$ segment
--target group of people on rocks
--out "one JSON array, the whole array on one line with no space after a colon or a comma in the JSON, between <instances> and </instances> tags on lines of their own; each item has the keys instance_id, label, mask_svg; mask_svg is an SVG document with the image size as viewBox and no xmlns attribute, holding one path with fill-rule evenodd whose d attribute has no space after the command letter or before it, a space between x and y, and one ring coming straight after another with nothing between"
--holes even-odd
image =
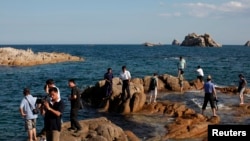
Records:
<instances>
[{"instance_id":1,"label":"group of people on rocks","mask_svg":"<svg viewBox=\"0 0 250 141\"><path fill-rule=\"evenodd\" d=\"M217 97L217 93L215 88L215 84L213 82L212 84L212 79L211 75L208 75L207 77L207 81L205 82L203 82L204 74L203 70L200 65L197 67L196 73L197 71L197 79L204 84L203 87L205 95L204 96L204 101L202 107L202 113L203 115L207 105L208 101L209 102L212 110L213 116L217 116L216 111L215 101L218 101ZM247 85L247 81L246 80L242 74L240 74L238 75L239 79L239 82L237 91L239 95L240 101L240 105L244 104L244 96L243 94L245 90ZM183 82L184 78L183 73L184 75L184 70L186 67L186 61L182 56L179 58L178 69L178 75L181 92L183 91Z\"/></svg>"},{"instance_id":2,"label":"group of people on rocks","mask_svg":"<svg viewBox=\"0 0 250 141\"><path fill-rule=\"evenodd\" d=\"M48 141L60 141L60 133L62 126L62 118L64 111L65 107L65 103L61 98L59 89L55 84L53 79L48 79L45 86L44 87L45 93L46 91L46 96L40 99L37 98L32 96L30 91L29 88L24 88L23 93L24 96L21 102L19 109L21 115L24 119L25 123L25 128L28 134L28 140L31 141L37 141L36 124L36 120L38 116L38 113L34 113L32 109L39 109L40 113L43 117L44 121L44 127L41 134L45 134L46 138L44 138ZM68 79L68 85L71 89L71 93L68 99L69 100L71 104L70 113L70 117L71 127L67 130L72 131L76 132L74 133L79 133L83 130L77 119L78 114L78 110L79 110L81 106L80 97L80 91L75 82L74 79L70 79L69 81Z\"/></svg>"},{"instance_id":3,"label":"group of people on rocks","mask_svg":"<svg viewBox=\"0 0 250 141\"><path fill-rule=\"evenodd\" d=\"M25 129L27 130L28 134L29 141L37 140L36 133L36 120L38 116L31 111L36 108L36 104L40 108L42 117L44 118L44 127L43 131L45 132L47 141L59 141L62 121L62 117L65 107L64 101L61 99L60 94L59 88L56 87L53 79L47 79L44 89L47 95L42 101L41 103L37 103L37 99L30 94L30 90L26 87L23 91L24 97L21 102L19 109L21 115L25 120ZM76 133L82 132L82 128L77 119L78 111L81 107L80 91L73 79L68 80L68 85L71 89L71 93L68 99L71 103L70 113L70 117L71 127L67 129ZM215 86L212 82L211 74L207 76L207 80L205 83L203 80L204 74L203 69L199 66L197 66L197 79L203 83L204 94L204 101L202 107L202 113L203 115L207 105L209 101L212 110L213 116L217 116L215 106L215 99L217 99L217 95L216 91ZM126 101L126 100L131 98L130 87L131 76L130 71L127 70L126 66L122 66L122 70L119 76L122 84L122 90L121 97L122 101ZM157 98L158 77L158 73L153 73L149 86L149 103L155 103ZM112 83L114 77L112 72L112 68L108 68L106 73L104 74L105 86L105 99L109 99L112 94L112 89L113 81ZM177 65L178 71L178 76L181 94L183 92L184 72L185 67L186 69L186 60L181 56ZM240 104L244 104L244 98L243 93L245 89L247 84L246 80L241 73L239 76L239 82L238 91L240 99Z\"/></svg>"},{"instance_id":4,"label":"group of people on rocks","mask_svg":"<svg viewBox=\"0 0 250 141\"><path fill-rule=\"evenodd\" d=\"M197 79L203 84L204 93L204 101L202 107L202 114L204 114L204 112L207 106L208 101L209 102L212 110L213 116L217 116L216 111L216 107L215 103L217 100L217 94L214 83L212 83L212 79L211 75L208 75L206 80L208 81L204 82L204 74L203 70L200 65L198 65L196 71L197 75ZM130 97L129 84L131 77L130 71L126 70L126 66L122 66L122 71L120 75L120 79L122 80L122 99L125 100ZM156 102L157 97L158 75L157 73L154 73L150 81L149 88L149 95L150 93L149 99L149 103L153 103ZM184 74L184 70L186 67L186 61L181 55L179 58L179 62L177 63L178 73L178 77L180 88L180 92L182 93L183 92ZM104 78L106 81L105 85L106 89L106 97L109 97L112 93L112 82L113 76L111 68L108 68L107 73L105 73ZM246 88L247 82L243 75L239 73L239 83L237 92L239 93L240 100L240 104L244 104L244 96L243 94ZM126 90L128 96L124 96L126 95L125 90Z\"/></svg>"}]
</instances>

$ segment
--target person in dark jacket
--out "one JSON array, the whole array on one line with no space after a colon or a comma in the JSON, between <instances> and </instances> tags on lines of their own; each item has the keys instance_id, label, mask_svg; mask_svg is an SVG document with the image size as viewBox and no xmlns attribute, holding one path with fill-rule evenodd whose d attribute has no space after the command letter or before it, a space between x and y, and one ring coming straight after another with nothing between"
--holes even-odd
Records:
<instances>
[{"instance_id":1,"label":"person in dark jacket","mask_svg":"<svg viewBox=\"0 0 250 141\"><path fill-rule=\"evenodd\" d=\"M74 130L76 133L81 131L82 128L77 118L79 109L80 109L81 104L80 101L81 100L80 95L80 91L78 87L76 85L75 81L72 79L71 78L68 82L68 84L71 89L71 94L69 98L69 99L71 103L70 115L71 127L67 130Z\"/></svg>"}]
</instances>

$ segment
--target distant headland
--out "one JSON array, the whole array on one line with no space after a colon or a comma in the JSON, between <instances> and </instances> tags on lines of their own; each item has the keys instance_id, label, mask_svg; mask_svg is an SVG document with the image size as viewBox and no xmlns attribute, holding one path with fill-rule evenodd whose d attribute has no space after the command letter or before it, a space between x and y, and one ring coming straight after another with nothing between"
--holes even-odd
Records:
<instances>
[{"instance_id":1,"label":"distant headland","mask_svg":"<svg viewBox=\"0 0 250 141\"><path fill-rule=\"evenodd\" d=\"M46 52L41 52L35 53L30 49L25 50L12 48L13 47L2 47L4 48L0 48L0 57L1 55L0 61L0 65L11 66L32 66L36 65L49 64L62 62L75 61L84 61L84 59L80 57L76 56L72 56L72 55L64 53L58 53L54 52L50 53Z\"/></svg>"}]
</instances>

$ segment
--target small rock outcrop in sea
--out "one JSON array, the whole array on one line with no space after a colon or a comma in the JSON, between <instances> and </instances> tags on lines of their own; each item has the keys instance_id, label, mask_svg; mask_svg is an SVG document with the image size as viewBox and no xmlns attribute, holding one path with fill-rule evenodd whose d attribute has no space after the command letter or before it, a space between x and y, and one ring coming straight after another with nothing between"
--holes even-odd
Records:
<instances>
[{"instance_id":1,"label":"small rock outcrop in sea","mask_svg":"<svg viewBox=\"0 0 250 141\"><path fill-rule=\"evenodd\" d=\"M131 140L135 141L139 141L138 137L135 135L130 131L125 131L121 128L110 121L106 118L105 117L101 117L99 118L84 120L79 121L82 127L83 127L82 132L76 133L67 130L70 126L71 128L70 122L65 122L63 123L61 132L60 137L60 141L82 141L80 140L89 141L115 141L113 140L122 141L131 141ZM40 138L37 139L40 140Z\"/></svg>"},{"instance_id":2,"label":"small rock outcrop in sea","mask_svg":"<svg viewBox=\"0 0 250 141\"><path fill-rule=\"evenodd\" d=\"M180 44L181 43L177 40L175 38L172 42L172 45L176 45L179 46Z\"/></svg>"},{"instance_id":3,"label":"small rock outcrop in sea","mask_svg":"<svg viewBox=\"0 0 250 141\"><path fill-rule=\"evenodd\" d=\"M163 45L160 43L156 44L148 42L143 43L144 46L148 46L149 47Z\"/></svg>"},{"instance_id":4,"label":"small rock outcrop in sea","mask_svg":"<svg viewBox=\"0 0 250 141\"><path fill-rule=\"evenodd\" d=\"M192 46L207 47L222 47L222 45L214 41L210 35L206 33L203 35L198 35L195 33L190 33L192 34L188 34L187 37L186 35L184 40L181 44L181 46Z\"/></svg>"},{"instance_id":5,"label":"small rock outcrop in sea","mask_svg":"<svg viewBox=\"0 0 250 141\"><path fill-rule=\"evenodd\" d=\"M80 57L69 55L71 54L60 53L52 52L54 53L41 52L35 53L30 49L25 50L12 48L10 47L3 47L5 48L0 48L0 57L1 55L0 61L0 65L17 66L29 66L45 64L55 63L71 61L83 61L84 59Z\"/></svg>"},{"instance_id":6,"label":"small rock outcrop in sea","mask_svg":"<svg viewBox=\"0 0 250 141\"><path fill-rule=\"evenodd\" d=\"M244 46L250 46L250 40L246 42Z\"/></svg>"}]
</instances>

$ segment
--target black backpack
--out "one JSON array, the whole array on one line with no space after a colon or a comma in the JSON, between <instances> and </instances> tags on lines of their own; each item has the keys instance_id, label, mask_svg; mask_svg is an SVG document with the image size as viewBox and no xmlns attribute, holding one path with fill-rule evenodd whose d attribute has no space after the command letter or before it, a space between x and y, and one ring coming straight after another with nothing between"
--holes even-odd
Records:
<instances>
[{"instance_id":1,"label":"black backpack","mask_svg":"<svg viewBox=\"0 0 250 141\"><path fill-rule=\"evenodd\" d=\"M156 78L152 77L150 81L149 90L154 90L155 89L157 85Z\"/></svg>"}]
</instances>

